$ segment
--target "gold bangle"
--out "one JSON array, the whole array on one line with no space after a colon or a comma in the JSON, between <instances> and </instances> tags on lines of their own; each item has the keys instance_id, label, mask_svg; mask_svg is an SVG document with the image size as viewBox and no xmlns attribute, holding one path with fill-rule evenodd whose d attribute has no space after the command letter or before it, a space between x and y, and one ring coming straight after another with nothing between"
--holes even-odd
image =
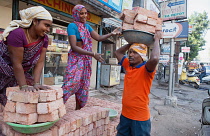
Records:
<instances>
[{"instance_id":1,"label":"gold bangle","mask_svg":"<svg viewBox=\"0 0 210 136\"><path fill-rule=\"evenodd\" d=\"M20 87L20 91L22 88L28 87L28 85L24 85Z\"/></svg>"},{"instance_id":2,"label":"gold bangle","mask_svg":"<svg viewBox=\"0 0 210 136\"><path fill-rule=\"evenodd\" d=\"M95 52L93 52L94 54L94 58L95 56Z\"/></svg>"}]
</instances>

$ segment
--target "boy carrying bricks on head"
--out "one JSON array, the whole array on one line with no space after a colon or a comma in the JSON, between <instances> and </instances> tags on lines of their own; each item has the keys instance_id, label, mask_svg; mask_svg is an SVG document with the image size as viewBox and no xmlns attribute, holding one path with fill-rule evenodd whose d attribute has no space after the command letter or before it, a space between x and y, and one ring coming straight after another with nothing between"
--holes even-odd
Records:
<instances>
[{"instance_id":1,"label":"boy carrying bricks on head","mask_svg":"<svg viewBox=\"0 0 210 136\"><path fill-rule=\"evenodd\" d=\"M117 136L150 136L151 126L150 118L149 101L150 87L151 89L153 79L154 79L156 65L158 64L159 60L160 51L159 42L162 36L162 31L156 31L154 38L154 46L149 59L147 62L147 45L137 43L133 44L128 44L118 49L115 53L116 56L121 65L124 67L125 71L124 88L122 102L122 113L120 118L120 122L117 127ZM124 55L128 49L128 59Z\"/></svg>"}]
</instances>

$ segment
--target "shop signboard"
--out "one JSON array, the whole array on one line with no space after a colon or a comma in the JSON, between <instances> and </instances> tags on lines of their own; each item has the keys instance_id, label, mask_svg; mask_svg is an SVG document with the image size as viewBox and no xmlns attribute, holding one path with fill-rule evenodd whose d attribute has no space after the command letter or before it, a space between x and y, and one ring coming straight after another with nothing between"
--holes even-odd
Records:
<instances>
[{"instance_id":1,"label":"shop signboard","mask_svg":"<svg viewBox=\"0 0 210 136\"><path fill-rule=\"evenodd\" d=\"M161 54L170 54L170 43L163 43L165 44L161 44Z\"/></svg>"},{"instance_id":2,"label":"shop signboard","mask_svg":"<svg viewBox=\"0 0 210 136\"><path fill-rule=\"evenodd\" d=\"M156 4L155 4L153 0L148 0L144 1L146 2L146 9L159 13L160 13L159 9L158 9Z\"/></svg>"},{"instance_id":3,"label":"shop signboard","mask_svg":"<svg viewBox=\"0 0 210 136\"><path fill-rule=\"evenodd\" d=\"M169 59L169 55L160 55L159 62L160 63L168 63L170 58Z\"/></svg>"},{"instance_id":4,"label":"shop signboard","mask_svg":"<svg viewBox=\"0 0 210 136\"><path fill-rule=\"evenodd\" d=\"M190 47L181 47L181 52L185 52L189 53L190 51Z\"/></svg>"},{"instance_id":5,"label":"shop signboard","mask_svg":"<svg viewBox=\"0 0 210 136\"><path fill-rule=\"evenodd\" d=\"M102 3L108 7L119 13L121 13L122 9L122 6L123 0L97 0Z\"/></svg>"},{"instance_id":6,"label":"shop signboard","mask_svg":"<svg viewBox=\"0 0 210 136\"><path fill-rule=\"evenodd\" d=\"M64 13L66 13L70 15L72 15L72 10L74 7L75 6L62 0L32 0L35 2L46 6L56 10L60 11ZM101 17L97 16L94 14L88 12L87 21L91 22L95 24L100 24L102 20Z\"/></svg>"},{"instance_id":7,"label":"shop signboard","mask_svg":"<svg viewBox=\"0 0 210 136\"><path fill-rule=\"evenodd\" d=\"M67 32L67 31L61 29L53 28L53 33L64 35L68 35Z\"/></svg>"},{"instance_id":8,"label":"shop signboard","mask_svg":"<svg viewBox=\"0 0 210 136\"><path fill-rule=\"evenodd\" d=\"M172 20L186 19L187 17L187 0L171 0L169 1L165 1L160 3L161 14L161 18L163 18L163 21Z\"/></svg>"},{"instance_id":9,"label":"shop signboard","mask_svg":"<svg viewBox=\"0 0 210 136\"><path fill-rule=\"evenodd\" d=\"M162 26L163 38L187 38L188 36L188 22L181 22L179 23L164 23Z\"/></svg>"}]
</instances>

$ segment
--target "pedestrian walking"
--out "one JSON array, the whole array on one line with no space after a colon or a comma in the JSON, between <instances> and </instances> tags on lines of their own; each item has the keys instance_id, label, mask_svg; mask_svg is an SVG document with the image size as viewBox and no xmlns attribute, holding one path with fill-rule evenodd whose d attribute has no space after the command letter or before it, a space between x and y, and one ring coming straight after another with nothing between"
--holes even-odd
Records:
<instances>
[{"instance_id":1,"label":"pedestrian walking","mask_svg":"<svg viewBox=\"0 0 210 136\"><path fill-rule=\"evenodd\" d=\"M104 62L104 60L101 56L101 54L92 51L92 37L94 40L101 41L105 40L108 38L114 35L120 34L120 31L117 29L110 33L105 35L100 35L94 31L92 27L88 24L86 23L87 15L87 9L82 5L76 5L73 9L72 11L74 20L76 20L74 22L69 24L67 30L71 49L68 54L68 62L65 73L63 86L62 86L64 94L64 103L66 102L71 95L75 94L76 102L76 110L80 109L85 106L86 103L88 98L88 91L89 89L91 72L92 58L93 56L97 61L102 62Z\"/></svg>"},{"instance_id":2,"label":"pedestrian walking","mask_svg":"<svg viewBox=\"0 0 210 136\"><path fill-rule=\"evenodd\" d=\"M117 58L120 63L125 69L124 88L122 102L122 113L120 117L120 122L117 127L117 136L150 136L151 126L150 118L149 99L150 89L152 85L152 82L154 78L155 72L156 67L159 61L160 52L159 41L162 36L162 31L156 31L154 38L154 46L149 59L147 62L147 46L143 44L136 43L132 44L128 44L118 49L115 53ZM128 58L123 55L128 49Z\"/></svg>"},{"instance_id":3,"label":"pedestrian walking","mask_svg":"<svg viewBox=\"0 0 210 136\"><path fill-rule=\"evenodd\" d=\"M52 24L52 17L50 13L44 8L40 6L35 6L19 11L21 20L15 20L11 21L9 26L5 30L3 34L3 39L0 43L0 64L1 62L0 69L0 104L5 105L7 100L6 95L6 87L13 87L18 85L22 91L33 91L41 89L46 89L49 87L40 85L40 79L43 67L47 49L48 45L48 38L46 33L50 31L50 28Z\"/></svg>"}]
</instances>

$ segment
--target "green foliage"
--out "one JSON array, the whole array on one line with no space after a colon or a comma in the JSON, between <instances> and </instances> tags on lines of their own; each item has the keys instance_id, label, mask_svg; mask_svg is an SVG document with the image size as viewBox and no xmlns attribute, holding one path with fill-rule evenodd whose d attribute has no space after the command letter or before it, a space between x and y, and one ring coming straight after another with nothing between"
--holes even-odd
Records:
<instances>
[{"instance_id":1,"label":"green foliage","mask_svg":"<svg viewBox=\"0 0 210 136\"><path fill-rule=\"evenodd\" d=\"M203 48L201 47L205 46L206 41L204 39L206 32L207 31L210 24L210 20L208 18L207 12L204 11L203 13L199 13L195 12L192 14L188 20L189 20L189 24L193 25L193 30L191 34L190 33L188 38L187 45L189 48L190 46L190 52L189 59L192 60L197 56L199 51L203 50Z\"/></svg>"}]
</instances>

